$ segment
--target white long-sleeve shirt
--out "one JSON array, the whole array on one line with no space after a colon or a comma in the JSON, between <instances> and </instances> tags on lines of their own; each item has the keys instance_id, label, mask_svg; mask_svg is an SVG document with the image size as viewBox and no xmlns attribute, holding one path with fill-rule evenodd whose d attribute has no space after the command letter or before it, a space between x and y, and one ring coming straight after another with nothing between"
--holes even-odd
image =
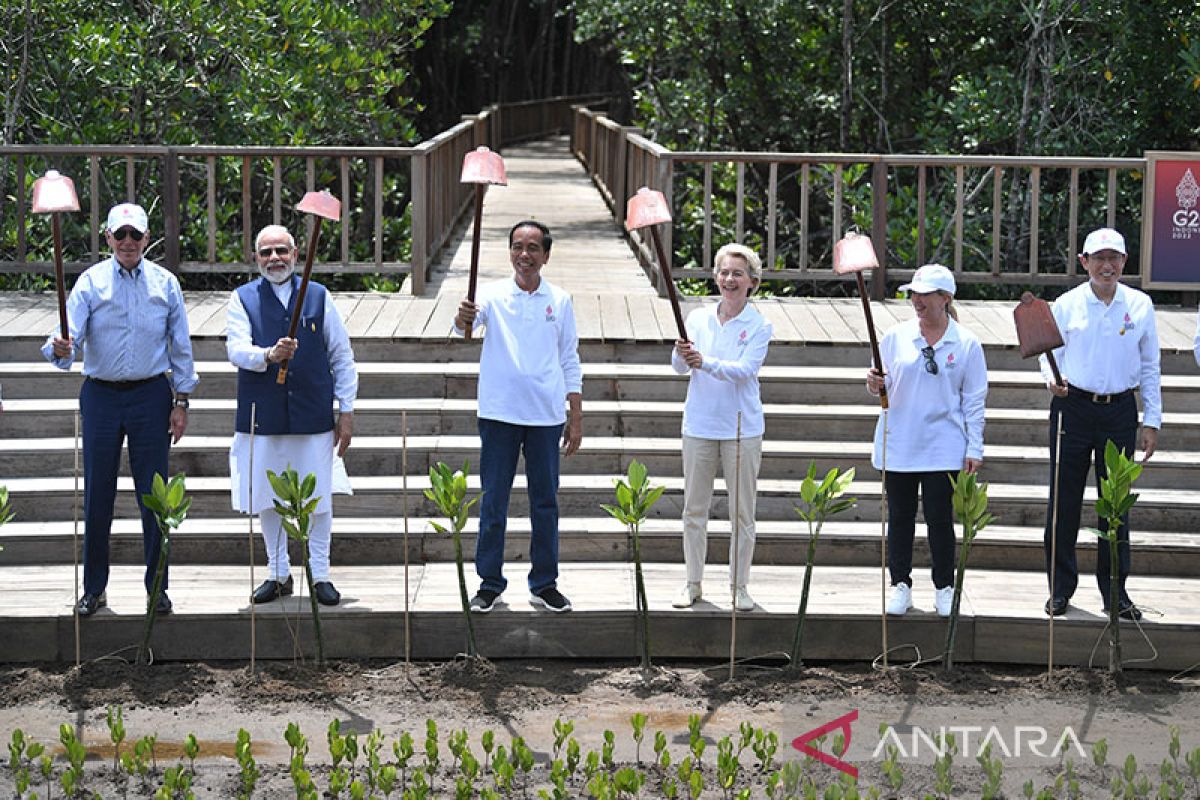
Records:
<instances>
[{"instance_id":1,"label":"white long-sleeve shirt","mask_svg":"<svg viewBox=\"0 0 1200 800\"><path fill-rule=\"evenodd\" d=\"M357 393L358 379L350 338L330 292L325 293L323 336L334 381L334 394L341 413L352 413ZM238 368L256 372L265 372L268 367L266 355L270 347L261 347L253 344L251 324L237 291L232 291L227 310L227 354L231 363ZM291 280L280 284L271 284L272 289L285 309L290 300L292 291Z\"/></svg>"},{"instance_id":2,"label":"white long-sleeve shirt","mask_svg":"<svg viewBox=\"0 0 1200 800\"><path fill-rule=\"evenodd\" d=\"M691 370L682 426L682 435L713 440L736 439L738 416L741 411L741 437L762 436L765 427L758 374L766 355L772 332L770 324L749 302L738 316L721 326L717 316L718 302L697 308L688 314L685 326L695 349L703 356L700 370ZM672 350L671 366L678 374L687 374L690 369L676 351Z\"/></svg>"},{"instance_id":3,"label":"white long-sleeve shirt","mask_svg":"<svg viewBox=\"0 0 1200 800\"><path fill-rule=\"evenodd\" d=\"M549 426L566 422L566 396L582 392L582 370L578 354L578 340L572 302L568 293L543 279L533 292L525 291L512 279L487 283L480 287L476 301L478 309L473 327L486 328L481 354L478 387L478 417L517 425ZM454 333L463 334L455 324Z\"/></svg>"},{"instance_id":4,"label":"white long-sleeve shirt","mask_svg":"<svg viewBox=\"0 0 1200 800\"><path fill-rule=\"evenodd\" d=\"M933 347L938 374L929 373L921 350L928 345L915 318L889 329L880 343L880 352L885 371L889 408L886 415L881 411L875 432L873 462L876 469L883 469L883 438L885 417L887 421L887 470L899 472L954 471L962 470L966 458L982 459L985 403L987 391L987 369L982 345L975 335L951 318L943 336Z\"/></svg>"},{"instance_id":5,"label":"white long-sleeve shirt","mask_svg":"<svg viewBox=\"0 0 1200 800\"><path fill-rule=\"evenodd\" d=\"M1147 294L1118 283L1112 303L1106 304L1095 295L1088 282L1071 289L1053 302L1052 311L1064 341L1064 346L1053 351L1062 376L1069 384L1083 390L1100 394L1115 394L1140 387L1143 407L1143 425L1156 429L1161 427L1162 403L1161 394L1160 352L1153 303ZM1053 380L1046 357L1039 358L1043 378L1049 383Z\"/></svg>"}]
</instances>

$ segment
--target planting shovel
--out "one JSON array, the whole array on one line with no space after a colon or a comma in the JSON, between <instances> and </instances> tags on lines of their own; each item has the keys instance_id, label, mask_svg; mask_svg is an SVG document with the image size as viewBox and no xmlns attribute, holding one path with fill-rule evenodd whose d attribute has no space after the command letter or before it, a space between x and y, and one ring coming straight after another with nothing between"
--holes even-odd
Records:
<instances>
[{"instance_id":1,"label":"planting shovel","mask_svg":"<svg viewBox=\"0 0 1200 800\"><path fill-rule=\"evenodd\" d=\"M340 201L326 190L319 192L307 192L296 207L299 211L314 215L313 229L308 245L304 269L300 285L298 289L287 338L295 338L303 305L309 282L320 234L322 217L336 221L340 219ZM289 360L283 360L277 378L277 384L284 384L286 380Z\"/></svg>"},{"instance_id":2,"label":"planting shovel","mask_svg":"<svg viewBox=\"0 0 1200 800\"><path fill-rule=\"evenodd\" d=\"M33 190L32 211L36 213L51 213L55 263L55 278L60 320L61 336L64 340L69 338L69 329L66 308L65 285L62 252L62 239L59 213L66 211L79 211L79 205L73 181L55 170L48 170L46 174L34 182Z\"/></svg>"},{"instance_id":3,"label":"planting shovel","mask_svg":"<svg viewBox=\"0 0 1200 800\"><path fill-rule=\"evenodd\" d=\"M1064 342L1048 303L1027 291L1020 297L1020 302L1014 310L1014 321L1022 358L1034 357L1045 354L1056 384L1065 386L1052 351L1063 346Z\"/></svg>"},{"instance_id":4,"label":"planting shovel","mask_svg":"<svg viewBox=\"0 0 1200 800\"><path fill-rule=\"evenodd\" d=\"M862 273L866 270L879 267L877 257L869 237L851 232L836 243L833 255L833 269L835 273L841 275L853 273L856 277L858 290L862 303L876 371L882 376L884 372L868 295ZM881 408L888 409L888 400L885 386L881 386L880 395Z\"/></svg>"},{"instance_id":5,"label":"planting shovel","mask_svg":"<svg viewBox=\"0 0 1200 800\"><path fill-rule=\"evenodd\" d=\"M670 272L670 263L665 254L657 228L657 224L673 221L665 198L662 192L643 187L628 199L625 224L629 232L649 226L679 335L680 340L689 341L681 312L676 290Z\"/></svg>"},{"instance_id":6,"label":"planting shovel","mask_svg":"<svg viewBox=\"0 0 1200 800\"><path fill-rule=\"evenodd\" d=\"M855 273L858 291L862 302L875 370L883 377L884 372L869 300L863 276L864 270L878 268L878 260L870 238L851 231L835 244L833 256L833 269L836 275ZM883 416L881 488L881 619L882 659L883 666L887 670L889 652L886 605L887 585L887 537L886 533L887 515L886 480L888 411L889 405L885 384L881 383L879 396Z\"/></svg>"},{"instance_id":7,"label":"planting shovel","mask_svg":"<svg viewBox=\"0 0 1200 800\"><path fill-rule=\"evenodd\" d=\"M1014 311L1014 321L1022 358L1028 358L1045 354L1056 384L1065 385L1052 351L1065 343L1047 302L1026 291ZM1062 428L1061 412L1056 419L1056 430L1054 440L1054 465L1051 514L1051 546L1049 576L1051 603L1055 595L1054 581L1057 553L1057 516L1059 493L1059 475ZM1054 614L1049 615L1047 673L1053 675L1054 636Z\"/></svg>"},{"instance_id":8,"label":"planting shovel","mask_svg":"<svg viewBox=\"0 0 1200 800\"><path fill-rule=\"evenodd\" d=\"M460 179L461 183L475 184L475 201L472 246L467 299L473 304L477 287L482 215L484 197L488 185L507 185L506 173L503 161L499 154L491 151L485 146L480 146L475 151L467 153L464 157ZM464 339L472 339L472 326L468 324L464 331Z\"/></svg>"}]
</instances>

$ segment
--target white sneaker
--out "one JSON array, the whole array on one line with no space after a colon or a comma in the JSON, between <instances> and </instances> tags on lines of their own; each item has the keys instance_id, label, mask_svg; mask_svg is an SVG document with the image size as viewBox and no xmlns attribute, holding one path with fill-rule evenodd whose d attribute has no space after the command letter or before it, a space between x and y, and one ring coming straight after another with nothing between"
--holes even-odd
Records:
<instances>
[{"instance_id":1,"label":"white sneaker","mask_svg":"<svg viewBox=\"0 0 1200 800\"><path fill-rule=\"evenodd\" d=\"M701 584L688 582L680 591L672 603L673 608L687 608L691 606L702 597Z\"/></svg>"},{"instance_id":2,"label":"white sneaker","mask_svg":"<svg viewBox=\"0 0 1200 800\"><path fill-rule=\"evenodd\" d=\"M739 611L752 611L755 607L755 602L743 585L736 588L735 597L735 608Z\"/></svg>"},{"instance_id":3,"label":"white sneaker","mask_svg":"<svg viewBox=\"0 0 1200 800\"><path fill-rule=\"evenodd\" d=\"M949 586L935 590L935 607L938 615L944 618L950 616L952 609L954 593L954 586Z\"/></svg>"},{"instance_id":4,"label":"white sneaker","mask_svg":"<svg viewBox=\"0 0 1200 800\"><path fill-rule=\"evenodd\" d=\"M911 587L903 583L893 585L886 609L888 615L900 616L905 614L913 606L911 593Z\"/></svg>"}]
</instances>

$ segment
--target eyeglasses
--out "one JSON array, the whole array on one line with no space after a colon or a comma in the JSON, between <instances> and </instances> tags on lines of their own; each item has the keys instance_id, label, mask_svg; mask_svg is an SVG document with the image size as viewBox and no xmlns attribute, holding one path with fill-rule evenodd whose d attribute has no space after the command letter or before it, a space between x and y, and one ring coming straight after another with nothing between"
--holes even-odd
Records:
<instances>
[{"instance_id":1,"label":"eyeglasses","mask_svg":"<svg viewBox=\"0 0 1200 800\"><path fill-rule=\"evenodd\" d=\"M116 241L123 241L128 237L136 242L142 240L145 235L142 231L127 226L119 229L111 234Z\"/></svg>"},{"instance_id":2,"label":"eyeglasses","mask_svg":"<svg viewBox=\"0 0 1200 800\"><path fill-rule=\"evenodd\" d=\"M267 246L259 248L257 252L259 257L264 258L268 258L274 255L287 256L291 251L290 245L276 245L274 246Z\"/></svg>"},{"instance_id":3,"label":"eyeglasses","mask_svg":"<svg viewBox=\"0 0 1200 800\"><path fill-rule=\"evenodd\" d=\"M939 370L938 365L935 359L935 349L931 346L926 346L919 351L925 360L924 365L925 370L930 374L937 375Z\"/></svg>"}]
</instances>

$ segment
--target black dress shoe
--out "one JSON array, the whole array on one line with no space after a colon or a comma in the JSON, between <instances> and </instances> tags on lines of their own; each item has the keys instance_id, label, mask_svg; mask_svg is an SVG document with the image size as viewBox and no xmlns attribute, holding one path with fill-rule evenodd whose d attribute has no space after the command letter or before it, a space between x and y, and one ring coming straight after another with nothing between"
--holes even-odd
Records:
<instances>
[{"instance_id":1,"label":"black dress shoe","mask_svg":"<svg viewBox=\"0 0 1200 800\"><path fill-rule=\"evenodd\" d=\"M173 604L164 590L159 596L155 608L156 615L164 615L171 614L173 610Z\"/></svg>"},{"instance_id":2,"label":"black dress shoe","mask_svg":"<svg viewBox=\"0 0 1200 800\"><path fill-rule=\"evenodd\" d=\"M318 602L323 605L330 606L335 606L339 604L340 600L340 594L335 588L331 582L323 581L315 584L313 588L313 592Z\"/></svg>"},{"instance_id":3,"label":"black dress shoe","mask_svg":"<svg viewBox=\"0 0 1200 800\"><path fill-rule=\"evenodd\" d=\"M1068 606L1068 599L1064 597L1053 597L1047 601L1044 609L1046 614L1052 616L1062 616L1066 614Z\"/></svg>"},{"instance_id":4,"label":"black dress shoe","mask_svg":"<svg viewBox=\"0 0 1200 800\"><path fill-rule=\"evenodd\" d=\"M103 591L99 594L85 593L81 598L77 607L79 616L89 616L95 613L101 607L106 606L106 596Z\"/></svg>"},{"instance_id":5,"label":"black dress shoe","mask_svg":"<svg viewBox=\"0 0 1200 800\"><path fill-rule=\"evenodd\" d=\"M290 574L286 580L281 583L272 579L265 580L253 593L251 597L251 603L258 604L270 602L282 596L288 596L293 594L293 580Z\"/></svg>"},{"instance_id":6,"label":"black dress shoe","mask_svg":"<svg viewBox=\"0 0 1200 800\"><path fill-rule=\"evenodd\" d=\"M1136 621L1142 619L1142 613L1134 603L1130 600L1121 601L1118 614L1119 618L1132 621ZM1103 611L1107 617L1109 610L1106 606Z\"/></svg>"}]
</instances>

